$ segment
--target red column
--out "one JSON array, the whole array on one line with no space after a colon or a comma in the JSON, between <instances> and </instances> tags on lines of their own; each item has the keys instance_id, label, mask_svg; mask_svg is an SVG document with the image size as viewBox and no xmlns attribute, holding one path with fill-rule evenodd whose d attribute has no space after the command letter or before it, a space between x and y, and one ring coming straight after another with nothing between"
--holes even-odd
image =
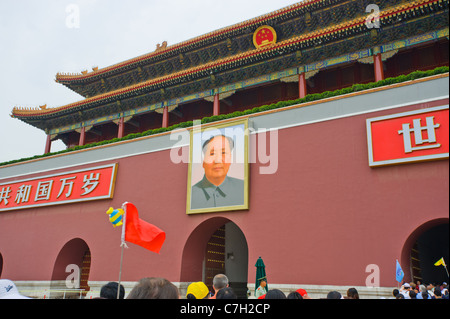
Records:
<instances>
[{"instance_id":1,"label":"red column","mask_svg":"<svg viewBox=\"0 0 450 319\"><path fill-rule=\"evenodd\" d=\"M382 60L381 53L379 53L374 56L374 67L375 77L375 81L379 81L384 79L383 61Z\"/></svg>"},{"instance_id":2,"label":"red column","mask_svg":"<svg viewBox=\"0 0 450 319\"><path fill-rule=\"evenodd\" d=\"M169 115L168 106L165 106L163 112L162 126L163 128L167 128L169 123Z\"/></svg>"},{"instance_id":3,"label":"red column","mask_svg":"<svg viewBox=\"0 0 450 319\"><path fill-rule=\"evenodd\" d=\"M124 134L124 119L122 116L119 120L118 127L118 138L122 138Z\"/></svg>"},{"instance_id":4,"label":"red column","mask_svg":"<svg viewBox=\"0 0 450 319\"><path fill-rule=\"evenodd\" d=\"M219 94L215 94L214 97L213 114L215 116L220 114L220 103Z\"/></svg>"},{"instance_id":5,"label":"red column","mask_svg":"<svg viewBox=\"0 0 450 319\"><path fill-rule=\"evenodd\" d=\"M307 95L307 88L305 74L304 72L303 72L299 74L299 98L303 98L304 97Z\"/></svg>"},{"instance_id":6,"label":"red column","mask_svg":"<svg viewBox=\"0 0 450 319\"><path fill-rule=\"evenodd\" d=\"M49 133L47 136L45 149L44 154L50 153L51 147L51 143L52 143L51 139L51 135Z\"/></svg>"},{"instance_id":7,"label":"red column","mask_svg":"<svg viewBox=\"0 0 450 319\"><path fill-rule=\"evenodd\" d=\"M85 142L85 127L82 127L81 129L79 142L79 146L83 146Z\"/></svg>"}]
</instances>

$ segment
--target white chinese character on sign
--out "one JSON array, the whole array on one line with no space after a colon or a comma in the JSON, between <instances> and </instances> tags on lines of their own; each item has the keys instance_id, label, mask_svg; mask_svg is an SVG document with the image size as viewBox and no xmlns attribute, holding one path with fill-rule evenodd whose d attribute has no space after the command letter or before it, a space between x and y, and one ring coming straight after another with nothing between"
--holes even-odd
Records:
<instances>
[{"instance_id":1,"label":"white chinese character on sign","mask_svg":"<svg viewBox=\"0 0 450 319\"><path fill-rule=\"evenodd\" d=\"M413 151L430 149L437 148L441 147L441 144L438 144L436 138L435 129L440 127L440 124L434 124L434 116L426 117L426 126L422 127L421 123L421 119L413 119L413 128L411 129L409 124L402 124L402 130L398 131L399 135L403 134L405 153L412 153ZM411 132L412 134L413 132L415 147L412 146ZM427 138L424 138L423 131L427 131ZM417 146L425 144L426 143L428 144L423 146Z\"/></svg>"},{"instance_id":2,"label":"white chinese character on sign","mask_svg":"<svg viewBox=\"0 0 450 319\"><path fill-rule=\"evenodd\" d=\"M30 201L29 200L30 193L31 191L32 185L26 185L24 184L19 187L16 194L15 201L18 204L26 202Z\"/></svg>"},{"instance_id":3,"label":"white chinese character on sign","mask_svg":"<svg viewBox=\"0 0 450 319\"><path fill-rule=\"evenodd\" d=\"M85 184L81 187L84 189L84 193L81 194L81 196L86 195L90 193L98 186L100 177L100 173L95 174L95 177L93 172L92 172L88 178L88 175L84 175L83 181L84 183Z\"/></svg>"},{"instance_id":4,"label":"white chinese character on sign","mask_svg":"<svg viewBox=\"0 0 450 319\"><path fill-rule=\"evenodd\" d=\"M73 187L74 181L70 181L77 178L75 176L73 177L64 178L60 179L61 183L61 186L58 194L57 197L58 198L61 196L66 186L68 187L67 193L65 195L66 198L71 196L73 189Z\"/></svg>"},{"instance_id":5,"label":"white chinese character on sign","mask_svg":"<svg viewBox=\"0 0 450 319\"><path fill-rule=\"evenodd\" d=\"M35 201L44 200L48 200L50 199L51 189L52 191L53 180L49 180L51 181L39 182L38 184L37 193L36 191Z\"/></svg>"},{"instance_id":6,"label":"white chinese character on sign","mask_svg":"<svg viewBox=\"0 0 450 319\"><path fill-rule=\"evenodd\" d=\"M8 200L10 197L9 193L11 192L11 188L9 187L8 186L5 191L5 188L6 187L3 187L0 192L0 205L3 200L4 202L5 203L3 204L8 205L9 201Z\"/></svg>"}]
</instances>

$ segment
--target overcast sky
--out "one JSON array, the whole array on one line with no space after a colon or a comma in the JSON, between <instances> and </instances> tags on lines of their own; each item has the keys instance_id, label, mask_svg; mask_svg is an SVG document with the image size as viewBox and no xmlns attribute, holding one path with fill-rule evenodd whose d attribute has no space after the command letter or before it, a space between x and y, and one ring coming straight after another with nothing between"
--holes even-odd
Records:
<instances>
[{"instance_id":1,"label":"overcast sky","mask_svg":"<svg viewBox=\"0 0 450 319\"><path fill-rule=\"evenodd\" d=\"M167 41L170 46L212 31L250 19L282 8L298 2L291 0L105 0L74 0L70 1L58 0L0 0L0 125L1 129L0 150L0 162L23 158L43 154L47 137L44 132L10 116L13 106L34 107L46 104L51 108L82 100L81 96L54 81L58 72L68 72L79 73L83 70L90 70L94 65L103 68L154 51L157 44ZM60 140L52 143L52 152L64 149L64 145Z\"/></svg>"}]
</instances>

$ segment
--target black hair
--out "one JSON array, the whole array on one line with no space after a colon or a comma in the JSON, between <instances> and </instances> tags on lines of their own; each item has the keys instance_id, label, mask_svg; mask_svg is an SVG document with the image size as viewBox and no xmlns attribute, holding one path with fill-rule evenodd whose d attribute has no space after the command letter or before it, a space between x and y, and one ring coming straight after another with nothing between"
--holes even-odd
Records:
<instances>
[{"instance_id":1,"label":"black hair","mask_svg":"<svg viewBox=\"0 0 450 319\"><path fill-rule=\"evenodd\" d=\"M231 152L234 148L234 140L230 137L226 136L222 134L220 135L216 135L211 137L206 141L203 143L202 148L203 154L205 151L206 147L214 138L219 137L223 137L227 139L229 143L230 148Z\"/></svg>"},{"instance_id":2,"label":"black hair","mask_svg":"<svg viewBox=\"0 0 450 319\"><path fill-rule=\"evenodd\" d=\"M110 299L117 299L117 292L119 283L115 282L109 282L102 287L100 292L100 296L101 298ZM123 285L120 285L119 299L124 299L125 294L125 290Z\"/></svg>"},{"instance_id":3,"label":"black hair","mask_svg":"<svg viewBox=\"0 0 450 319\"><path fill-rule=\"evenodd\" d=\"M287 297L287 299L303 299L303 298L300 293L299 293L296 291L289 293Z\"/></svg>"},{"instance_id":4,"label":"black hair","mask_svg":"<svg viewBox=\"0 0 450 319\"><path fill-rule=\"evenodd\" d=\"M234 291L231 287L226 287L219 290L216 295L216 299L237 299L237 296Z\"/></svg>"},{"instance_id":5,"label":"black hair","mask_svg":"<svg viewBox=\"0 0 450 319\"><path fill-rule=\"evenodd\" d=\"M270 289L265 296L265 299L287 299L286 295L280 290L276 289Z\"/></svg>"},{"instance_id":6,"label":"black hair","mask_svg":"<svg viewBox=\"0 0 450 319\"><path fill-rule=\"evenodd\" d=\"M337 291L330 291L327 295L327 299L341 299L342 295Z\"/></svg>"}]
</instances>

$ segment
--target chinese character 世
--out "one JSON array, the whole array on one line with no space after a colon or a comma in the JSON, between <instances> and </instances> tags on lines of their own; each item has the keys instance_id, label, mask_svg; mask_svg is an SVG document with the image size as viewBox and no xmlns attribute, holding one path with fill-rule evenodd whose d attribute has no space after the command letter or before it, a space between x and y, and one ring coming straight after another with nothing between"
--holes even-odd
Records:
<instances>
[{"instance_id":1,"label":"chinese character \u4e16","mask_svg":"<svg viewBox=\"0 0 450 319\"><path fill-rule=\"evenodd\" d=\"M413 128L411 129L409 124L402 124L402 130L398 131L399 135L403 134L405 153L412 153L413 151L429 149L438 148L442 146L436 142L436 138L435 129L440 127L440 124L434 124L434 116L426 117L426 126L424 127L421 126L421 119L413 119ZM413 133L415 145L422 145L425 143L429 143L428 145L412 147L411 133ZM428 138L423 137L423 131L427 131Z\"/></svg>"}]
</instances>

